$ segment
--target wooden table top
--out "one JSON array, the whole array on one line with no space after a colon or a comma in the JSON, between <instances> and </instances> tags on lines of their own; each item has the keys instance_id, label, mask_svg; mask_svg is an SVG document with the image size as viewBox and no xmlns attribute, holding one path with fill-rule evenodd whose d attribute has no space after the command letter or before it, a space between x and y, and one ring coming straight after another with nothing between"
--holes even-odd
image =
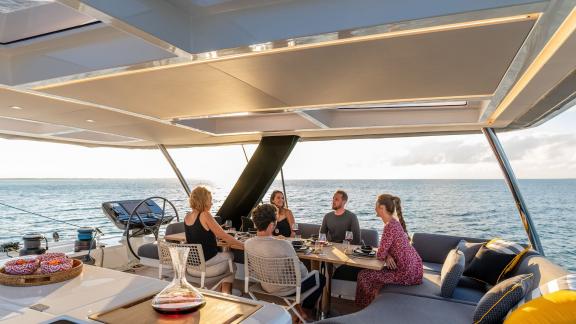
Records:
<instances>
[{"instance_id":1,"label":"wooden table top","mask_svg":"<svg viewBox=\"0 0 576 324\"><path fill-rule=\"evenodd\" d=\"M330 243L330 245L323 247L321 254L309 253L296 253L300 259L304 259L335 264L347 265L366 269L379 270L383 269L386 265L384 261L379 260L375 257L361 257L350 255L344 253L344 245L339 243ZM169 241L186 242L185 233L181 232L164 236L165 240ZM218 245L222 247L227 247L239 250L243 250L243 246L231 246L224 242L219 240ZM351 250L360 247L357 245L351 245ZM289 237L287 240L291 240Z\"/></svg>"}]
</instances>

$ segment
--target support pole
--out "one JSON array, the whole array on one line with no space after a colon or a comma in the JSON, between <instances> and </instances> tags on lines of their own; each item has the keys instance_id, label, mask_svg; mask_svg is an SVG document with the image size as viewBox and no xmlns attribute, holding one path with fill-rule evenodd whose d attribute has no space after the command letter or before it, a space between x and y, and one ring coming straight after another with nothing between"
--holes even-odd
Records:
<instances>
[{"instance_id":1,"label":"support pole","mask_svg":"<svg viewBox=\"0 0 576 324\"><path fill-rule=\"evenodd\" d=\"M185 179L178 168L167 150L163 144L158 144L157 146L169 163L176 175L186 193L189 198L191 191Z\"/></svg>"},{"instance_id":2,"label":"support pole","mask_svg":"<svg viewBox=\"0 0 576 324\"><path fill-rule=\"evenodd\" d=\"M284 198L284 203L286 208L290 208L288 206L288 202L287 195L285 187L285 183L283 171L283 168L281 168L280 171L282 183Z\"/></svg>"},{"instance_id":3,"label":"support pole","mask_svg":"<svg viewBox=\"0 0 576 324\"><path fill-rule=\"evenodd\" d=\"M483 128L482 131L486 137L491 148L499 164L504 176L506 182L512 194L521 219L530 242L533 248L538 251L541 255L545 255L533 222L529 213L525 202L521 194L516 177L506 155L506 154L493 128Z\"/></svg>"}]
</instances>

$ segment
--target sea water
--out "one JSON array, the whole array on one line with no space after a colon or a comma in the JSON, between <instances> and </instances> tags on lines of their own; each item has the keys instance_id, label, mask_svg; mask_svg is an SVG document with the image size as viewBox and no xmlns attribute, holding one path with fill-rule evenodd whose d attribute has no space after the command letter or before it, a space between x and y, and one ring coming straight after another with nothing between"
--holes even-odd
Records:
<instances>
[{"instance_id":1,"label":"sea water","mask_svg":"<svg viewBox=\"0 0 576 324\"><path fill-rule=\"evenodd\" d=\"M404 217L409 232L426 232L485 238L499 237L524 243L528 240L511 195L503 180L287 180L286 187L288 204L298 222L320 223L324 214L330 211L333 192L338 189L346 190L349 196L348 208L358 216L361 227L376 229L381 233L383 226L381 220L374 215L375 197L381 193L392 193L402 199ZM0 202L81 226L97 226L108 236L122 234L105 216L101 209L101 203L108 201L134 199L142 199L152 196L162 196L172 201L182 216L189 210L187 197L176 179L148 180L112 180L77 179L73 180L0 180ZM576 180L520 180L521 190L535 224L547 256L572 271L576 271L576 239L574 235L576 228ZM77 231L74 227L5 207L0 205L0 243L19 240L24 233L39 232L50 238L55 230L59 232L61 239L74 239ZM214 201L213 214L218 210L232 186L208 182L190 180L189 185L206 184L213 192ZM275 182L263 199L268 203L271 190L281 189L281 183Z\"/></svg>"}]
</instances>

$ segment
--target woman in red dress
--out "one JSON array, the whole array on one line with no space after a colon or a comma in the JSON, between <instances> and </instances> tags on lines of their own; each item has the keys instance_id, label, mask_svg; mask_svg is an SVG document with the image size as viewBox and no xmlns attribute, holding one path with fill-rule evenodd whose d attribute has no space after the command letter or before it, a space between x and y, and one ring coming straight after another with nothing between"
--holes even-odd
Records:
<instances>
[{"instance_id":1,"label":"woman in red dress","mask_svg":"<svg viewBox=\"0 0 576 324\"><path fill-rule=\"evenodd\" d=\"M356 305L364 307L371 303L383 286L387 284L406 285L416 285L422 283L423 273L423 266L421 258L416 251L411 245L408 237L405 224L402 215L401 203L399 198L388 194L381 194L377 199L375 210L377 214L383 221L385 225L377 255L377 258L386 262L388 268L381 270L362 270L358 275L356 297Z\"/></svg>"}]
</instances>

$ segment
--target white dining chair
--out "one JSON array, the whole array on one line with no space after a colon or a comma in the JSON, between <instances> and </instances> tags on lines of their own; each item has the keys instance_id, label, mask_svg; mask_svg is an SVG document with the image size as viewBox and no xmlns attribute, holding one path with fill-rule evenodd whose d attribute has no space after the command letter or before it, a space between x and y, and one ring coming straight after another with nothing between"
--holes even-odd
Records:
<instances>
[{"instance_id":1,"label":"white dining chair","mask_svg":"<svg viewBox=\"0 0 576 324\"><path fill-rule=\"evenodd\" d=\"M163 268L166 267L170 269L172 268L172 262L169 250L170 247L188 247L190 250L187 261L187 270L186 276L188 281L202 288L214 290L225 280L234 280L234 267L232 260L228 260L229 270L228 272L212 277L206 277L206 263L201 244L170 243L163 240L158 240L159 260L159 279L163 279ZM191 275L198 272L199 276Z\"/></svg>"},{"instance_id":2,"label":"white dining chair","mask_svg":"<svg viewBox=\"0 0 576 324\"><path fill-rule=\"evenodd\" d=\"M249 294L254 300L258 300L254 294L255 293L277 297L283 300L288 311L292 311L302 322L305 322L302 316L295 307L316 290L320 285L319 274L316 270L309 273L306 278L301 278L299 261L298 257L283 257L275 258L258 256L245 251L245 292ZM281 295L267 292L262 288L261 283L274 285L282 287L293 288L293 290L289 290ZM303 292L301 290L301 282L312 276L315 276L316 285Z\"/></svg>"}]
</instances>

